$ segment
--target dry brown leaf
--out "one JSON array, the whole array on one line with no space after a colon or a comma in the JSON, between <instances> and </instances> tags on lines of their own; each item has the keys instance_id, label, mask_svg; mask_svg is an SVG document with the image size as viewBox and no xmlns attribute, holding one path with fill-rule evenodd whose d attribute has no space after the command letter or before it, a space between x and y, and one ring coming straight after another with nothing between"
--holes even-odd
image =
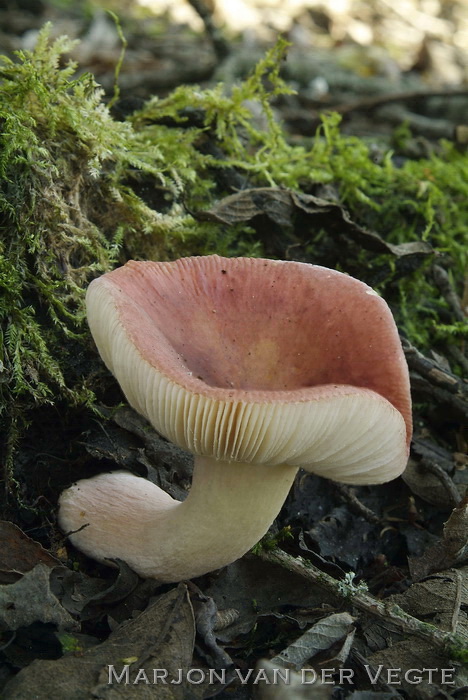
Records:
<instances>
[{"instance_id":1,"label":"dry brown leaf","mask_svg":"<svg viewBox=\"0 0 468 700\"><path fill-rule=\"evenodd\" d=\"M294 215L298 210L311 217L326 217L326 225L322 219L322 224L327 226L338 234L346 234L365 249L391 254L397 257L410 256L426 256L433 252L431 246L423 241L419 241L395 245L388 243L376 233L362 228L351 219L347 211L340 204L307 194L294 192L285 188L248 188L219 201L211 210L195 213L196 218L230 225L251 220L257 216L264 215L281 228L292 228Z\"/></svg>"},{"instance_id":2,"label":"dry brown leaf","mask_svg":"<svg viewBox=\"0 0 468 700\"><path fill-rule=\"evenodd\" d=\"M46 565L41 563L25 574L20 580L10 584L0 585L0 629L15 630L38 622L55 624L59 629L70 630L78 629L79 625L63 607L56 596L52 592L50 586L50 579L51 569Z\"/></svg>"},{"instance_id":3,"label":"dry brown leaf","mask_svg":"<svg viewBox=\"0 0 468 700\"><path fill-rule=\"evenodd\" d=\"M330 615L319 621L281 652L270 660L272 664L282 668L291 667L298 671L306 662L311 659L318 653L329 649L340 641L340 649L345 647L348 652L355 632L353 625L354 620L349 613L344 612ZM339 667L347 655L334 665ZM336 658L338 654L334 650L332 658Z\"/></svg>"},{"instance_id":4,"label":"dry brown leaf","mask_svg":"<svg viewBox=\"0 0 468 700\"><path fill-rule=\"evenodd\" d=\"M41 545L28 537L21 529L11 522L5 521L0 521L0 540L1 544L0 553L0 583L10 583L19 579L20 575L29 571L34 568L37 564L42 563L51 568L60 565L60 561L55 558L46 551Z\"/></svg>"},{"instance_id":5,"label":"dry brown leaf","mask_svg":"<svg viewBox=\"0 0 468 700\"><path fill-rule=\"evenodd\" d=\"M404 594L392 596L392 601L397 603L407 612L418 618L435 625L447 631L453 631L465 638L468 644L468 567L463 567L459 569L452 569L434 574L422 581L413 584Z\"/></svg>"},{"instance_id":6,"label":"dry brown leaf","mask_svg":"<svg viewBox=\"0 0 468 700\"><path fill-rule=\"evenodd\" d=\"M418 581L434 571L441 571L465 560L468 556L468 497L466 497L452 512L444 527L442 539L427 549L421 557L415 558L409 558L409 566L413 580Z\"/></svg>"},{"instance_id":7,"label":"dry brown leaf","mask_svg":"<svg viewBox=\"0 0 468 700\"><path fill-rule=\"evenodd\" d=\"M21 671L4 689L8 700L84 700L95 698L102 700L122 700L129 697L129 686L132 693L130 697L139 699L156 697L160 700L184 700L187 687L183 684L152 684L154 669L165 669L171 677L177 678L179 668L186 673L190 667L193 652L195 632L193 612L185 585L181 585L160 597L137 617L123 624L104 642L86 651L79 656L69 654L56 661L37 660ZM123 682L117 683L108 666L113 666L118 678L124 670ZM128 664L129 685L125 683L125 668ZM150 684L145 683L144 674L148 677ZM109 675L115 680L109 684ZM140 681L135 682L140 672Z\"/></svg>"}]
</instances>

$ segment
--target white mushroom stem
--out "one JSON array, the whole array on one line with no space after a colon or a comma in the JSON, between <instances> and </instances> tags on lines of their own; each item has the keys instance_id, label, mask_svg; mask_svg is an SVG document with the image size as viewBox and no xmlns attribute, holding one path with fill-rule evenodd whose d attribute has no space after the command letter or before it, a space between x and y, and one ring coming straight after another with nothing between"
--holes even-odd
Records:
<instances>
[{"instance_id":1,"label":"white mushroom stem","mask_svg":"<svg viewBox=\"0 0 468 700\"><path fill-rule=\"evenodd\" d=\"M286 465L268 466L216 461L212 458L196 456L192 484L188 498L181 503L150 482L128 472L118 471L79 481L63 493L60 499L59 523L64 532L79 531L69 537L72 543L85 553L100 561L115 557L124 560L142 577L155 578L164 582L174 582L198 576L226 565L239 558L262 538L281 508L297 473L297 467Z\"/></svg>"}]
</instances>

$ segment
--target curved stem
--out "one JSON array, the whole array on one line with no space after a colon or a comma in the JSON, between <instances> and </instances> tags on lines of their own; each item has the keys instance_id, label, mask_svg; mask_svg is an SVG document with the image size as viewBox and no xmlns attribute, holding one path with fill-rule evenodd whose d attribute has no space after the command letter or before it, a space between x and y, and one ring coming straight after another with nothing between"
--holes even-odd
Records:
<instances>
[{"instance_id":1,"label":"curved stem","mask_svg":"<svg viewBox=\"0 0 468 700\"><path fill-rule=\"evenodd\" d=\"M121 558L143 577L155 578L164 582L173 582L198 576L228 564L240 557L262 538L278 513L294 480L298 468L287 465L270 466L221 462L205 457L196 457L191 490L186 500L180 504L154 484L126 472L116 472L81 481L65 491L60 498L59 522L64 531L76 533L69 536L73 544L90 556L101 561L111 558Z\"/></svg>"}]
</instances>

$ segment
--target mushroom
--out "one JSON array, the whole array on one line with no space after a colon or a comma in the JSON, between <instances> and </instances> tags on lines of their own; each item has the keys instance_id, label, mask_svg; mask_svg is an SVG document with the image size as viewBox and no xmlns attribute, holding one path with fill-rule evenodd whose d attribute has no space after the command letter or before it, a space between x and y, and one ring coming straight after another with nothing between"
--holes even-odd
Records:
<instances>
[{"instance_id":1,"label":"mushroom","mask_svg":"<svg viewBox=\"0 0 468 700\"><path fill-rule=\"evenodd\" d=\"M195 455L192 487L186 500L179 503L154 484L123 470L78 481L60 496L59 523L77 548L102 563L117 558L126 561L138 574L168 583L194 577L224 566L245 554L266 532L281 508L299 467L337 481L358 484L382 483L397 477L406 466L411 435L411 408L408 371L394 321L387 304L367 285L338 271L303 263L247 258L224 258L215 255L180 259L174 262L131 262L91 282L87 294L87 319L102 359L117 379L130 405L148 420L160 434Z\"/></svg>"}]
</instances>

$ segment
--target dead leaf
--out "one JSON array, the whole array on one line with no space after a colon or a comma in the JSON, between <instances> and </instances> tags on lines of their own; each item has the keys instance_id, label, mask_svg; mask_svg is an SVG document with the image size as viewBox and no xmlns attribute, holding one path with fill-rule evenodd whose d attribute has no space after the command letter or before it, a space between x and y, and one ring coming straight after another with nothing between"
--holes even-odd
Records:
<instances>
[{"instance_id":1,"label":"dead leaf","mask_svg":"<svg viewBox=\"0 0 468 700\"><path fill-rule=\"evenodd\" d=\"M111 411L104 406L100 406L101 413L109 419L105 425L88 433L83 444L88 453L96 459L105 460L107 465L109 461L122 468L144 477L156 484L177 500L184 500L187 495L186 487L190 484L193 467L193 456L160 436L148 422L127 405L115 411Z\"/></svg>"},{"instance_id":2,"label":"dead leaf","mask_svg":"<svg viewBox=\"0 0 468 700\"><path fill-rule=\"evenodd\" d=\"M229 655L218 644L215 631L215 627L218 621L218 612L216 604L213 598L206 596L194 584L190 584L190 594L192 605L194 610L197 632L199 636L198 646L198 650L204 657L207 664L210 668L227 669L233 666L233 662ZM202 648L201 641L202 641L205 648Z\"/></svg>"},{"instance_id":3,"label":"dead leaf","mask_svg":"<svg viewBox=\"0 0 468 700\"><path fill-rule=\"evenodd\" d=\"M270 660L272 664L284 668L300 669L319 652L327 651L338 642L347 649L347 653L340 661L346 661L354 635L353 618L347 612L330 615L315 624L290 645ZM334 665L339 668L339 663ZM336 658L335 652L332 658Z\"/></svg>"},{"instance_id":4,"label":"dead leaf","mask_svg":"<svg viewBox=\"0 0 468 700\"><path fill-rule=\"evenodd\" d=\"M20 575L29 571L34 568L37 564L42 563L50 567L54 567L60 564L60 561L52 556L38 543L28 537L21 529L11 522L5 521L0 521L0 540L1 544L0 553L0 583L10 583L19 579Z\"/></svg>"},{"instance_id":5,"label":"dead leaf","mask_svg":"<svg viewBox=\"0 0 468 700\"><path fill-rule=\"evenodd\" d=\"M343 562L355 569L360 561L370 560L373 556L372 549L372 539L374 526L362 517L355 517L346 506L338 506L316 523L314 527L307 531L312 541L318 545L320 553L323 557L331 557L338 562Z\"/></svg>"},{"instance_id":6,"label":"dead leaf","mask_svg":"<svg viewBox=\"0 0 468 700\"><path fill-rule=\"evenodd\" d=\"M320 608L324 605L334 606L337 600L323 590L312 587L301 577L277 566L266 564L253 555L247 555L223 569L205 592L214 599L220 609L226 605L226 601L239 612L238 618L229 626L216 632L217 638L224 642L233 642L239 635L248 633L254 626L259 616L274 611L278 611L287 606L289 611L293 608Z\"/></svg>"},{"instance_id":7,"label":"dead leaf","mask_svg":"<svg viewBox=\"0 0 468 700\"><path fill-rule=\"evenodd\" d=\"M16 630L22 627L26 627L36 622L49 623L55 624L60 630L73 630L79 627L77 623L65 609L50 589L50 568L44 564L38 564L32 570L28 572L19 580L14 583L0 586L0 629Z\"/></svg>"},{"instance_id":8,"label":"dead leaf","mask_svg":"<svg viewBox=\"0 0 468 700\"><path fill-rule=\"evenodd\" d=\"M111 583L107 580L90 577L82 573L61 567L56 567L51 573L51 587L56 596L61 600L62 604L70 613L79 617L81 621L87 620L97 616L101 611L110 605L126 599L133 592L140 580L137 574L123 562L116 560L119 567L117 574Z\"/></svg>"},{"instance_id":9,"label":"dead leaf","mask_svg":"<svg viewBox=\"0 0 468 700\"><path fill-rule=\"evenodd\" d=\"M452 512L444 527L442 539L426 550L422 556L417 558L409 558L409 566L413 580L418 581L433 572L442 570L468 559L468 496Z\"/></svg>"},{"instance_id":10,"label":"dead leaf","mask_svg":"<svg viewBox=\"0 0 468 700\"><path fill-rule=\"evenodd\" d=\"M212 209L194 214L195 218L231 225L252 220L255 216L265 215L280 227L292 228L292 217L294 210L294 204L291 198L291 193L288 189L266 187L245 189L232 195L227 196L215 205Z\"/></svg>"},{"instance_id":11,"label":"dead leaf","mask_svg":"<svg viewBox=\"0 0 468 700\"><path fill-rule=\"evenodd\" d=\"M420 255L425 256L433 252L431 246L423 241L418 241L395 245L388 243L375 232L362 228L351 219L347 210L337 203L321 199L307 194L291 192L293 202L308 214L312 215L323 212L324 208L328 207L328 213L333 216L333 223L341 226L342 232L348 234L357 243L367 250L383 253L389 253L397 257Z\"/></svg>"},{"instance_id":12,"label":"dead leaf","mask_svg":"<svg viewBox=\"0 0 468 700\"><path fill-rule=\"evenodd\" d=\"M428 642L413 638L409 640L404 640L369 656L367 660L370 667L368 672L373 679L378 678L392 684L400 690L404 691L411 700L428 700L432 698L445 698L452 697L453 691L457 688L463 688L468 680L466 673L461 667L447 660L443 661L438 653L431 646ZM445 678L446 683L441 685L442 678L441 669L454 669L453 673L447 672ZM447 680L454 681L454 685L448 685ZM448 695L442 694L445 689Z\"/></svg>"},{"instance_id":13,"label":"dead leaf","mask_svg":"<svg viewBox=\"0 0 468 700\"><path fill-rule=\"evenodd\" d=\"M468 470L463 469L457 469L457 455L449 451L442 446L420 435L413 436L411 453L415 456L409 460L408 465L402 476L404 481L415 494L427 502L443 510L451 510L455 504L451 491L457 489L459 493L457 501L462 498L468 486ZM453 489L449 489L441 482L441 478L424 466L434 463L444 471L453 483Z\"/></svg>"},{"instance_id":14,"label":"dead leaf","mask_svg":"<svg viewBox=\"0 0 468 700\"><path fill-rule=\"evenodd\" d=\"M116 424L141 440L144 448L139 451L138 461L145 465L148 471L148 478L159 486L177 500L185 500L187 493L178 482L185 482L190 483L193 469L193 455L162 438L146 420L129 407L123 407L111 415Z\"/></svg>"},{"instance_id":15,"label":"dead leaf","mask_svg":"<svg viewBox=\"0 0 468 700\"><path fill-rule=\"evenodd\" d=\"M400 669L394 678L395 686L405 691L409 697L424 700L434 697L449 697L455 688L464 687L468 680L467 669L452 661L448 656L444 658L440 651L435 651L431 643L414 636L410 640L401 638L401 633L395 630L392 625L384 622L364 621L362 627L367 644L374 652L368 656L367 661L372 667L369 671L380 683L388 679L387 669ZM388 599L388 603L395 603L408 613L443 630L454 632L468 644L468 567L445 571L414 584L402 594L393 595ZM454 668L454 685L440 685L441 680L440 669ZM435 670L431 679L427 673L423 674L420 682L413 683L417 675L416 670L431 669ZM438 695L446 690L448 695Z\"/></svg>"},{"instance_id":16,"label":"dead leaf","mask_svg":"<svg viewBox=\"0 0 468 700\"><path fill-rule=\"evenodd\" d=\"M402 477L404 481L414 494L425 501L443 510L453 507L453 502L451 496L443 486L440 479L434 474L425 469L423 465L411 458L410 458ZM461 491L463 487L460 484L460 497L462 496Z\"/></svg>"},{"instance_id":17,"label":"dead leaf","mask_svg":"<svg viewBox=\"0 0 468 700\"><path fill-rule=\"evenodd\" d=\"M129 620L112 633L106 641L86 651L80 656L69 654L56 661L37 660L18 674L5 688L6 697L12 700L88 700L93 697L102 700L124 700L129 697L141 699L150 698L161 700L185 700L187 687L184 683L179 684L153 684L153 669L166 669L170 678L178 678L178 669L182 669L183 678L190 667L193 652L195 631L193 612L185 585L181 585L160 597L135 619ZM129 685L123 681L118 683L111 670L119 677L122 672L126 674L128 668ZM109 674L113 682L109 684ZM146 684L145 677L151 682Z\"/></svg>"},{"instance_id":18,"label":"dead leaf","mask_svg":"<svg viewBox=\"0 0 468 700\"><path fill-rule=\"evenodd\" d=\"M426 256L434 252L428 242L418 241L394 245L387 242L375 232L364 229L352 220L346 210L340 204L311 195L297 192L284 188L247 188L223 199L208 211L194 213L195 218L231 225L241 222L247 222L258 216L263 215L282 228L292 228L294 224L294 214L299 211L313 218L326 217L326 221L322 221L322 225L331 229L339 235L345 234L352 238L356 243L366 249L381 253L388 253L399 258L406 256Z\"/></svg>"},{"instance_id":19,"label":"dead leaf","mask_svg":"<svg viewBox=\"0 0 468 700\"><path fill-rule=\"evenodd\" d=\"M456 631L460 636L464 636L468 643L468 566L460 569L453 569L435 574L425 579L412 585L405 593L392 596L392 601L395 602L407 612L416 617L448 631Z\"/></svg>"}]
</instances>

